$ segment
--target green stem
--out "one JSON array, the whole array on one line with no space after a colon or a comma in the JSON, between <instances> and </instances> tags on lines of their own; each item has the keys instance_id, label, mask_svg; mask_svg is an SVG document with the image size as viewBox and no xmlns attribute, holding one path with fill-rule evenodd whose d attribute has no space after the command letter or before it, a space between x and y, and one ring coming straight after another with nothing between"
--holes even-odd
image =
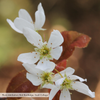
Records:
<instances>
[{"instance_id":1,"label":"green stem","mask_svg":"<svg viewBox=\"0 0 100 100\"><path fill-rule=\"evenodd\" d=\"M54 69L61 77L62 79L63 77L60 72L56 69Z\"/></svg>"}]
</instances>

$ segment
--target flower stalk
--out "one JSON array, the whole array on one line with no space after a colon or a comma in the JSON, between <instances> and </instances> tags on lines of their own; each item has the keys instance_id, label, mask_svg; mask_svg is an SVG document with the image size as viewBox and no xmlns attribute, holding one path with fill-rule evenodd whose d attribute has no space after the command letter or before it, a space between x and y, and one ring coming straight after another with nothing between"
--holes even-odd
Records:
<instances>
[{"instance_id":1,"label":"flower stalk","mask_svg":"<svg viewBox=\"0 0 100 100\"><path fill-rule=\"evenodd\" d=\"M54 69L61 77L62 78L63 78L62 74L56 69Z\"/></svg>"}]
</instances>

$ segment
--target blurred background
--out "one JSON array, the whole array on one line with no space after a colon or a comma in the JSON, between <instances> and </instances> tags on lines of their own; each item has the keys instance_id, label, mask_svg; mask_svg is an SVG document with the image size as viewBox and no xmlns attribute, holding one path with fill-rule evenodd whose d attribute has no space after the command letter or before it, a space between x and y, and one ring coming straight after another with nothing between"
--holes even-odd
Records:
<instances>
[{"instance_id":1,"label":"blurred background","mask_svg":"<svg viewBox=\"0 0 100 100\"><path fill-rule=\"evenodd\" d=\"M87 48L82 49L76 48L72 56L68 59L68 63L67 66L73 67L77 71L74 73L84 78L87 78L88 81L86 83L90 88L91 90L96 92L96 97L93 99L80 93L72 91L72 96L71 94L72 100L99 100L100 100L100 49L100 0L0 0L0 92L5 92L8 85L11 79L20 71L24 69L20 62L16 61L19 54L33 51L34 47L29 43L27 41L23 35L14 31L9 25L6 20L7 18L12 20L13 21L18 15L18 11L23 8L27 10L31 16L33 20L34 21L35 21L34 14L37 9L38 4L41 2L45 11L46 19L45 25L42 27L48 30L44 31L40 31L41 35L45 34L47 38L45 39L48 39L49 35L53 29L57 29L60 31L71 30L80 32L90 36L92 39L89 44ZM45 99L48 100L48 98Z\"/></svg>"}]
</instances>

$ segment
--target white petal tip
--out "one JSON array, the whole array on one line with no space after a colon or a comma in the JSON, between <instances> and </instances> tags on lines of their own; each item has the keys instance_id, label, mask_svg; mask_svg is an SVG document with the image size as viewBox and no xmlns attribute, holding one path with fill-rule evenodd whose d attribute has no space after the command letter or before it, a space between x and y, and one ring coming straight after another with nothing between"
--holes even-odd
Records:
<instances>
[{"instance_id":1,"label":"white petal tip","mask_svg":"<svg viewBox=\"0 0 100 100\"><path fill-rule=\"evenodd\" d=\"M7 19L5 20L9 23L13 22L9 19Z\"/></svg>"},{"instance_id":2,"label":"white petal tip","mask_svg":"<svg viewBox=\"0 0 100 100\"><path fill-rule=\"evenodd\" d=\"M42 5L41 1L38 6L38 7L41 6L42 6Z\"/></svg>"},{"instance_id":3,"label":"white petal tip","mask_svg":"<svg viewBox=\"0 0 100 100\"><path fill-rule=\"evenodd\" d=\"M95 98L95 92L92 92L91 94L91 98Z\"/></svg>"},{"instance_id":4,"label":"white petal tip","mask_svg":"<svg viewBox=\"0 0 100 100\"><path fill-rule=\"evenodd\" d=\"M80 79L80 82L87 82L87 79Z\"/></svg>"},{"instance_id":5,"label":"white petal tip","mask_svg":"<svg viewBox=\"0 0 100 100\"><path fill-rule=\"evenodd\" d=\"M84 79L85 82L87 82L87 79Z\"/></svg>"},{"instance_id":6,"label":"white petal tip","mask_svg":"<svg viewBox=\"0 0 100 100\"><path fill-rule=\"evenodd\" d=\"M6 19L7 23L9 20L10 19Z\"/></svg>"},{"instance_id":7,"label":"white petal tip","mask_svg":"<svg viewBox=\"0 0 100 100\"><path fill-rule=\"evenodd\" d=\"M26 9L21 9L18 11L22 11Z\"/></svg>"}]
</instances>

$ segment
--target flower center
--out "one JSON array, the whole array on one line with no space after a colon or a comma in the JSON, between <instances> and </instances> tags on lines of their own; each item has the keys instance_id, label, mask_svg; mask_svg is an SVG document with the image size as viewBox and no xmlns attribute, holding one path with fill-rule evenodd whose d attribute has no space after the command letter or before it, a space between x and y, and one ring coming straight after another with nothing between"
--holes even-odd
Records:
<instances>
[{"instance_id":1,"label":"flower center","mask_svg":"<svg viewBox=\"0 0 100 100\"><path fill-rule=\"evenodd\" d=\"M47 59L52 59L52 56L50 54L51 48L48 48L47 44L45 44L40 48L36 48L35 51L40 53L40 60L45 57L49 58Z\"/></svg>"},{"instance_id":2,"label":"flower center","mask_svg":"<svg viewBox=\"0 0 100 100\"><path fill-rule=\"evenodd\" d=\"M61 85L61 89L67 88L68 89L73 89L71 84L72 82L72 80L71 80L66 77L62 84Z\"/></svg>"},{"instance_id":3,"label":"flower center","mask_svg":"<svg viewBox=\"0 0 100 100\"><path fill-rule=\"evenodd\" d=\"M49 48L45 47L41 49L41 53L42 55L46 55L49 54Z\"/></svg>"},{"instance_id":4,"label":"flower center","mask_svg":"<svg viewBox=\"0 0 100 100\"><path fill-rule=\"evenodd\" d=\"M43 72L43 73L40 78L42 79L42 87L43 85L48 83L53 84L52 77L53 79L52 75L53 77L52 73L53 74L52 72Z\"/></svg>"}]
</instances>

